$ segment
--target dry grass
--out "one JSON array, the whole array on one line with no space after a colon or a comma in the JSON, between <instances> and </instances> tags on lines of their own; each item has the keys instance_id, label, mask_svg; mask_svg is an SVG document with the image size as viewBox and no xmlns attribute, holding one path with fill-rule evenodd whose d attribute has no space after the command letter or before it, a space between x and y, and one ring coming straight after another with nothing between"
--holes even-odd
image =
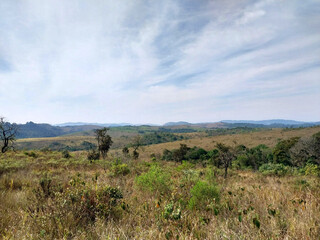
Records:
<instances>
[{"instance_id":1,"label":"dry grass","mask_svg":"<svg viewBox=\"0 0 320 240\"><path fill-rule=\"evenodd\" d=\"M22 152L9 152L0 156L0 238L5 239L298 239L319 239L320 233L320 178L312 176L265 177L258 172L232 170L228 179L224 179L221 170L196 165L188 171L183 171L180 164L160 161L154 162L150 160L150 153L162 153L164 148L177 148L181 142L174 142L145 147L138 160L132 160L121 155L120 150L112 150L107 161L100 160L90 164L86 159L86 152L71 153L72 158L65 160L59 152L43 152L35 151L36 157L26 155ZM39 188L39 182L46 171L54 183L75 194L79 191L70 185L70 180L76 176L86 183L86 188L92 191L108 186L118 187L123 193L124 207L115 209L115 213L108 219L97 217L95 221L81 226L67 219L74 219L73 212L59 203L56 198L49 198L45 201L35 200L35 189ZM207 149L213 148L217 142L255 146L262 143L273 147L279 138L285 139L295 136L307 136L319 131L320 127L286 131L280 129L249 134L196 138L185 141L189 146L197 145ZM169 192L155 194L139 188L136 183L136 177L147 171L153 164L170 174L172 183ZM190 190L198 180L209 182L218 186L220 193L220 202L212 200L203 204L198 210L188 208L188 202L191 198ZM112 166L113 157L120 156L131 171L126 175L115 175ZM65 213L55 219L55 226L41 210L37 216L30 214L29 207L35 207L51 209L53 214L61 211ZM166 206L170 203L181 210L181 217L177 219L165 217ZM50 229L57 229L54 234Z\"/></svg>"}]
</instances>

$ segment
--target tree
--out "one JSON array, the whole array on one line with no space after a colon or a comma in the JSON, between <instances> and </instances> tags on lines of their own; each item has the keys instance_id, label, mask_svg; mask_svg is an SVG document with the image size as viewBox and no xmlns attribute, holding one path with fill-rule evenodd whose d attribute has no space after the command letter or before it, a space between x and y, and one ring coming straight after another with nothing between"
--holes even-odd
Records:
<instances>
[{"instance_id":1,"label":"tree","mask_svg":"<svg viewBox=\"0 0 320 240\"><path fill-rule=\"evenodd\" d=\"M294 137L289 139L280 141L278 142L273 151L273 157L274 163L279 163L290 166L293 166L293 163L290 154L290 149L299 141L300 137Z\"/></svg>"},{"instance_id":2,"label":"tree","mask_svg":"<svg viewBox=\"0 0 320 240\"><path fill-rule=\"evenodd\" d=\"M107 133L107 132L109 129L105 127L105 128L95 130L96 138L98 142L98 149L103 158L104 159L105 159L110 148L113 142L111 138Z\"/></svg>"},{"instance_id":3,"label":"tree","mask_svg":"<svg viewBox=\"0 0 320 240\"><path fill-rule=\"evenodd\" d=\"M216 146L219 152L219 159L221 162L225 170L224 178L225 177L226 179L227 175L227 171L232 162L234 155L231 150L231 147L225 145L221 143L217 143L217 145Z\"/></svg>"},{"instance_id":4,"label":"tree","mask_svg":"<svg viewBox=\"0 0 320 240\"><path fill-rule=\"evenodd\" d=\"M142 138L140 135L135 136L133 139L133 143L132 141L131 145L133 148L133 157L134 159L138 159L139 155L139 152L137 151L139 147L141 147L143 145Z\"/></svg>"},{"instance_id":5,"label":"tree","mask_svg":"<svg viewBox=\"0 0 320 240\"><path fill-rule=\"evenodd\" d=\"M185 158L186 155L190 149L186 144L180 144L180 148L178 149L174 149L176 150L172 151L172 157L174 161L178 162L182 162Z\"/></svg>"},{"instance_id":6,"label":"tree","mask_svg":"<svg viewBox=\"0 0 320 240\"><path fill-rule=\"evenodd\" d=\"M12 124L8 122L6 122L4 117L0 117L0 138L2 142L1 151L3 153L5 153L9 148L13 148L13 146L18 129L18 125L16 124Z\"/></svg>"}]
</instances>

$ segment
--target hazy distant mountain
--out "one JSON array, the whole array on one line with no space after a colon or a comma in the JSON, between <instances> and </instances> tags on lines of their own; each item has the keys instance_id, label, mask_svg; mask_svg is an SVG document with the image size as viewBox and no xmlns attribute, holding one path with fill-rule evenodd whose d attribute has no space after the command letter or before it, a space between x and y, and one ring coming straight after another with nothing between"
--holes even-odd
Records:
<instances>
[{"instance_id":1,"label":"hazy distant mountain","mask_svg":"<svg viewBox=\"0 0 320 240\"><path fill-rule=\"evenodd\" d=\"M264 120L260 121L246 120L225 120L220 122L198 123L191 123L183 121L175 122L169 122L159 127L159 131L180 132L188 132L197 131L203 129L232 128L242 127L253 128L270 128L301 127L308 127L318 125L320 125L320 122L302 122L291 120L273 119L275 120ZM152 124L145 125L147 124L142 125L125 123L109 123L104 124L94 123L85 123L79 122L58 124L54 126L49 124L41 123L41 124L29 122L25 124L18 124L19 130L16 137L19 138L31 138L50 137L54 137L69 134L78 133L84 135L89 134L92 130L104 127L115 127L130 126L134 127L153 126L157 126Z\"/></svg>"},{"instance_id":2,"label":"hazy distant mountain","mask_svg":"<svg viewBox=\"0 0 320 240\"><path fill-rule=\"evenodd\" d=\"M270 120L263 120L259 121L253 120L223 120L220 122L229 123L246 123L257 124L270 125L274 124L291 125L297 125L306 124L310 124L309 122L305 122L292 120L276 119L272 119Z\"/></svg>"},{"instance_id":3,"label":"hazy distant mountain","mask_svg":"<svg viewBox=\"0 0 320 240\"><path fill-rule=\"evenodd\" d=\"M94 123L78 122L66 122L68 123L55 124L54 126L64 127L67 126L76 126L91 125L105 127L112 127L125 126L129 126L133 124L127 123Z\"/></svg>"},{"instance_id":4,"label":"hazy distant mountain","mask_svg":"<svg viewBox=\"0 0 320 240\"><path fill-rule=\"evenodd\" d=\"M50 137L54 137L72 133L79 132L90 131L99 128L101 128L101 126L91 125L69 126L61 127L57 126L53 126L49 124L40 124L32 122L28 122L25 124L18 124L18 127L17 138L31 138Z\"/></svg>"},{"instance_id":5,"label":"hazy distant mountain","mask_svg":"<svg viewBox=\"0 0 320 240\"><path fill-rule=\"evenodd\" d=\"M191 123L182 121L177 121L179 122L168 122L163 125L164 126L172 126L187 125L193 125Z\"/></svg>"}]
</instances>

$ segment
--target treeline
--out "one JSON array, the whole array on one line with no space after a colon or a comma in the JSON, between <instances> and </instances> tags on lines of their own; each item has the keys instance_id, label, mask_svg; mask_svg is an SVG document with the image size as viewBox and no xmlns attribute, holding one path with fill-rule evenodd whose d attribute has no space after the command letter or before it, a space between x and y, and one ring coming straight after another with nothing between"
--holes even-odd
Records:
<instances>
[{"instance_id":1,"label":"treeline","mask_svg":"<svg viewBox=\"0 0 320 240\"><path fill-rule=\"evenodd\" d=\"M157 144L161 143L177 141L182 140L187 138L183 136L166 132L153 132L155 133L147 134L143 135L142 140L142 144L145 145Z\"/></svg>"},{"instance_id":2,"label":"treeline","mask_svg":"<svg viewBox=\"0 0 320 240\"><path fill-rule=\"evenodd\" d=\"M265 145L261 144L253 148L249 148L243 145L239 145L235 147L231 147L220 143L217 144L215 149L208 151L202 148L196 147L190 148L185 144L181 144L180 148L171 150L165 149L163 152L161 159L167 161L172 161L181 162L185 161L193 163L200 163L204 165L211 164L219 168L224 167L226 176L229 167L236 169L251 169L256 171L258 170L267 174L282 175L293 169L297 169L301 172L320 174L320 132L310 137L301 138L297 137L279 141L274 148L270 148Z\"/></svg>"},{"instance_id":3,"label":"treeline","mask_svg":"<svg viewBox=\"0 0 320 240\"><path fill-rule=\"evenodd\" d=\"M243 127L237 127L233 128L219 128L215 129L205 130L205 132L207 135L208 136L217 136L221 135L232 134L247 133L260 131L265 130L265 128L261 128Z\"/></svg>"}]
</instances>

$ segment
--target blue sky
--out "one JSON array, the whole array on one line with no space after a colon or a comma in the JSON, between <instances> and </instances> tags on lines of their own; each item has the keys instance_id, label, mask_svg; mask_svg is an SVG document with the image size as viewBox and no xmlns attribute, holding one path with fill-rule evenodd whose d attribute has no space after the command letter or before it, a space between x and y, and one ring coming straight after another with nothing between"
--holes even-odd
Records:
<instances>
[{"instance_id":1,"label":"blue sky","mask_svg":"<svg viewBox=\"0 0 320 240\"><path fill-rule=\"evenodd\" d=\"M91 1L67 0L0 0L0 114L12 122L24 122L29 121L55 123L74 121L97 122L162 123L170 121L211 122L226 119L251 119L255 120L281 118L308 121L320 121L320 0L214 0L152 1L128 0L118 1L96 0Z\"/></svg>"}]
</instances>

